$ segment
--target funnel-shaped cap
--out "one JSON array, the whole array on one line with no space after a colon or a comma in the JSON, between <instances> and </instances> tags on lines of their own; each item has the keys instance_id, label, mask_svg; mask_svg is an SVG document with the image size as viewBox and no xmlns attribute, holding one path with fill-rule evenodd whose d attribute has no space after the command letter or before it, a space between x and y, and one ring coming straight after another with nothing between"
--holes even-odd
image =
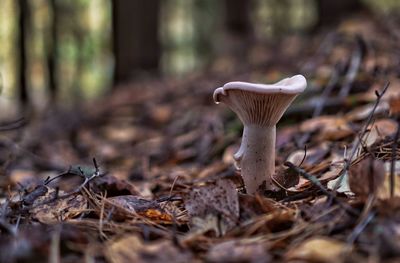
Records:
<instances>
[{"instance_id":1,"label":"funnel-shaped cap","mask_svg":"<svg viewBox=\"0 0 400 263\"><path fill-rule=\"evenodd\" d=\"M219 88L214 91L213 98L216 103L223 102L229 106L238 116L245 125L274 126L278 122L289 105L299 93L303 92L307 84L306 79L301 75L296 75L292 77L284 79L274 84L267 85L263 84L258 84L243 82L230 82Z\"/></svg>"}]
</instances>

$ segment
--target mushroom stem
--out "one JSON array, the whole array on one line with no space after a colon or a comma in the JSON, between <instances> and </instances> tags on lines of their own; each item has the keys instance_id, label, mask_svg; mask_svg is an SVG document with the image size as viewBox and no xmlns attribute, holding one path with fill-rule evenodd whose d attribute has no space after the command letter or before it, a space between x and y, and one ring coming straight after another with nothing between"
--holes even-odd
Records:
<instances>
[{"instance_id":1,"label":"mushroom stem","mask_svg":"<svg viewBox=\"0 0 400 263\"><path fill-rule=\"evenodd\" d=\"M241 145L239 151L235 155L240 158L236 160L241 170L241 174L248 194L254 194L261 189L271 190L275 190L276 188L271 179L275 171L275 148L276 126L269 126L245 125Z\"/></svg>"}]
</instances>

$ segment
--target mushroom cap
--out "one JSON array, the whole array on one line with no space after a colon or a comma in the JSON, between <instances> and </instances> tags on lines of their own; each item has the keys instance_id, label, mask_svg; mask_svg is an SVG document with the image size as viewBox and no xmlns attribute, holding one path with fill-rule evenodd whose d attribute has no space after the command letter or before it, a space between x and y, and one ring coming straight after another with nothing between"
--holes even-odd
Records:
<instances>
[{"instance_id":1,"label":"mushroom cap","mask_svg":"<svg viewBox=\"0 0 400 263\"><path fill-rule=\"evenodd\" d=\"M286 78L274 84L268 84L270 85L252 83L235 81L236 82L230 82L219 88L214 91L213 98L216 103L223 102L229 106L239 117L244 124L248 125L252 124L264 126L273 126L278 122L289 105L299 93L303 92L307 85L305 77L301 75L296 75L290 78Z\"/></svg>"}]
</instances>

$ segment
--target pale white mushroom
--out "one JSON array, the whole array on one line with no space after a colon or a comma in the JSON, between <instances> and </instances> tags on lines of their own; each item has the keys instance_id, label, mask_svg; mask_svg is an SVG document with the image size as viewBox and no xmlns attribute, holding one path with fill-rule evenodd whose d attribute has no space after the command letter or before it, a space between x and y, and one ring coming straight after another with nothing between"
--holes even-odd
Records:
<instances>
[{"instance_id":1,"label":"pale white mushroom","mask_svg":"<svg viewBox=\"0 0 400 263\"><path fill-rule=\"evenodd\" d=\"M284 112L299 93L303 92L307 84L306 79L301 75L296 75L290 78L286 78L274 84L267 85L242 82L230 82L219 88L214 91L213 98L216 103L222 102L229 106L238 116L242 122L244 126L242 141L239 150L233 155L237 165L240 169L247 193L254 194L260 190L275 190L276 188L271 178L275 171L275 154L276 124L281 118Z\"/></svg>"}]
</instances>

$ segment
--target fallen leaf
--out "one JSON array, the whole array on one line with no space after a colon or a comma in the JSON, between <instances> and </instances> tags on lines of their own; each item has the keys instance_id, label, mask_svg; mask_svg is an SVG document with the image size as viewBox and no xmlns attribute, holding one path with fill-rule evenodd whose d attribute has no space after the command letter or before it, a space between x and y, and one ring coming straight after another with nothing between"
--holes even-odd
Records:
<instances>
[{"instance_id":1,"label":"fallen leaf","mask_svg":"<svg viewBox=\"0 0 400 263\"><path fill-rule=\"evenodd\" d=\"M352 192L361 197L365 197L378 191L379 188L381 188L385 180L385 169L383 161L378 160L371 156L369 156L358 163L351 166L349 170L349 186Z\"/></svg>"},{"instance_id":2,"label":"fallen leaf","mask_svg":"<svg viewBox=\"0 0 400 263\"><path fill-rule=\"evenodd\" d=\"M137 195L139 194L139 190L131 183L125 180L116 178L115 176L110 175L106 175L100 177L93 181L92 185L93 189L99 191L103 192L106 191L108 197L123 195Z\"/></svg>"},{"instance_id":3,"label":"fallen leaf","mask_svg":"<svg viewBox=\"0 0 400 263\"><path fill-rule=\"evenodd\" d=\"M19 184L25 186L33 185L39 183L39 179L33 171L27 170L17 169L15 169L10 173L9 178L10 182L14 184Z\"/></svg>"},{"instance_id":4,"label":"fallen leaf","mask_svg":"<svg viewBox=\"0 0 400 263\"><path fill-rule=\"evenodd\" d=\"M328 144L327 143L323 143L319 146L314 148L307 149L306 152L303 150L298 150L293 152L288 156L286 161L290 162L296 165L297 166L301 165L302 160L303 161L302 165L312 165L321 162L325 156L329 154L330 149Z\"/></svg>"},{"instance_id":5,"label":"fallen leaf","mask_svg":"<svg viewBox=\"0 0 400 263\"><path fill-rule=\"evenodd\" d=\"M390 187L391 183L390 180L391 166L391 162L384 162L385 172L386 175L382 187L379 188L378 191L377 195L379 199L387 199L391 198L390 195ZM400 161L396 161L395 163L395 167L394 174L395 174L394 181L394 196L399 198L400 194L400 179L399 181L398 176L400 173Z\"/></svg>"},{"instance_id":6,"label":"fallen leaf","mask_svg":"<svg viewBox=\"0 0 400 263\"><path fill-rule=\"evenodd\" d=\"M392 115L399 115L400 113L400 96L396 97L393 97L389 99L389 103L390 113Z\"/></svg>"},{"instance_id":7,"label":"fallen leaf","mask_svg":"<svg viewBox=\"0 0 400 263\"><path fill-rule=\"evenodd\" d=\"M328 189L333 190L339 182L340 180L340 183L337 189L335 190L339 193L344 193L347 195L354 195L349 186L348 172L347 174L347 172L341 177L339 177L335 179L328 182L327 187Z\"/></svg>"},{"instance_id":8,"label":"fallen leaf","mask_svg":"<svg viewBox=\"0 0 400 263\"><path fill-rule=\"evenodd\" d=\"M192 262L192 255L187 251L182 251L175 246L172 242L168 240L145 243L138 237L134 235L126 236L119 239L108 242L105 246L105 255L108 261L114 263L130 263L132 262L155 263L161 262L166 263L181 263Z\"/></svg>"},{"instance_id":9,"label":"fallen leaf","mask_svg":"<svg viewBox=\"0 0 400 263\"><path fill-rule=\"evenodd\" d=\"M297 172L292 169L288 168L287 169L281 168L277 170L273 176L273 180L281 187L282 187L286 189L296 186L299 182L300 180L300 176Z\"/></svg>"},{"instance_id":10,"label":"fallen leaf","mask_svg":"<svg viewBox=\"0 0 400 263\"><path fill-rule=\"evenodd\" d=\"M123 196L118 196L105 199L105 205L106 213L112 212L112 218L122 220L124 219L134 217L135 215L139 215L147 218L151 220L166 223L172 223L172 215L168 214L165 210L163 210L158 202L144 199L143 198L131 195L127 195Z\"/></svg>"},{"instance_id":11,"label":"fallen leaf","mask_svg":"<svg viewBox=\"0 0 400 263\"><path fill-rule=\"evenodd\" d=\"M267 252L266 248L263 244L258 242L243 239L237 240L231 240L220 243L212 246L208 252L206 256L207 262L232 262L230 263L241 262L264 263L271 262L271 256Z\"/></svg>"},{"instance_id":12,"label":"fallen leaf","mask_svg":"<svg viewBox=\"0 0 400 263\"><path fill-rule=\"evenodd\" d=\"M303 132L316 132L317 134L318 140L322 141L325 140L330 140L334 141L344 138L354 133L350 127L347 122L343 117L331 116L321 116L319 117L310 119L303 122L300 126L300 130Z\"/></svg>"},{"instance_id":13,"label":"fallen leaf","mask_svg":"<svg viewBox=\"0 0 400 263\"><path fill-rule=\"evenodd\" d=\"M172 109L171 105L166 104L162 105L158 104L157 105L156 107L151 107L150 110L149 115L150 113L150 118L154 120L156 123L160 124L164 124L168 122L171 118L173 113L173 109Z\"/></svg>"},{"instance_id":14,"label":"fallen leaf","mask_svg":"<svg viewBox=\"0 0 400 263\"><path fill-rule=\"evenodd\" d=\"M345 252L346 244L331 238L321 237L314 237L314 238L304 241L298 246L293 248L287 252L285 256L286 260L303 260L311 262L332 263L339 262L343 252Z\"/></svg>"},{"instance_id":15,"label":"fallen leaf","mask_svg":"<svg viewBox=\"0 0 400 263\"><path fill-rule=\"evenodd\" d=\"M197 218L197 222L202 219L208 221L215 221L214 219L210 219L210 216L216 218L217 225L221 223L223 227L216 228L220 230L215 234L220 235L224 235L226 231L233 228L237 223L239 216L239 207L238 194L235 185L229 180L219 180L215 185L211 185L195 189L192 190L185 206L193 222L193 218ZM208 231L209 226L208 228L202 230ZM197 224L199 228L202 225ZM204 224L208 226L210 224Z\"/></svg>"},{"instance_id":16,"label":"fallen leaf","mask_svg":"<svg viewBox=\"0 0 400 263\"><path fill-rule=\"evenodd\" d=\"M344 118L348 121L359 121L367 119L368 117L371 113L375 105L374 104L376 103L371 103L366 105L358 107L344 115ZM376 108L374 112L375 115L380 114L382 114L388 111L388 107L389 107L387 103L383 101Z\"/></svg>"},{"instance_id":17,"label":"fallen leaf","mask_svg":"<svg viewBox=\"0 0 400 263\"><path fill-rule=\"evenodd\" d=\"M361 152L365 146L369 147L376 143L385 139L386 137L393 136L397 130L397 122L394 121L389 119L380 119L373 123L369 128L369 132L364 135L363 138L363 145L360 145L359 150Z\"/></svg>"},{"instance_id":18,"label":"fallen leaf","mask_svg":"<svg viewBox=\"0 0 400 263\"><path fill-rule=\"evenodd\" d=\"M47 189L46 194L36 198L32 205L34 208L30 210L33 217L42 223L48 224L52 224L58 222L67 220L75 217L79 215L87 209L87 201L83 196L78 194L74 195L64 198L60 198L55 196L56 190L52 188L46 187ZM60 190L57 196L61 196L65 194L64 192Z\"/></svg>"},{"instance_id":19,"label":"fallen leaf","mask_svg":"<svg viewBox=\"0 0 400 263\"><path fill-rule=\"evenodd\" d=\"M390 87L382 98L382 102L387 101L393 98L400 97L400 82L398 78L390 78ZM376 95L375 91L381 91L384 85L381 83L377 82L371 86L368 91L363 94L359 96L359 99L367 101L371 101L371 102L376 100ZM387 108L389 108L388 105Z\"/></svg>"}]
</instances>

